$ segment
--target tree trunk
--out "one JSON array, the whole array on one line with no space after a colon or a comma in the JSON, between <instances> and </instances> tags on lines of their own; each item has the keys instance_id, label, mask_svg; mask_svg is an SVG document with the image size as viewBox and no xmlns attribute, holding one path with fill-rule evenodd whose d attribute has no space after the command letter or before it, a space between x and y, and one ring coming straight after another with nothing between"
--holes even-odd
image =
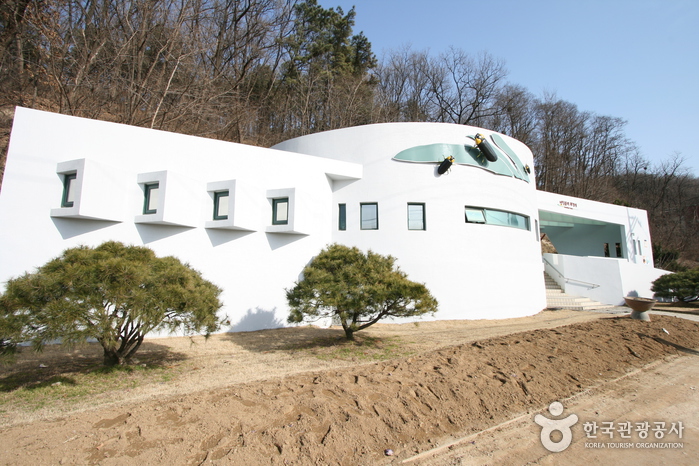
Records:
<instances>
[{"instance_id":1,"label":"tree trunk","mask_svg":"<svg viewBox=\"0 0 699 466\"><path fill-rule=\"evenodd\" d=\"M127 361L119 354L118 350L110 350L104 347L104 357L103 362L104 366L110 367L118 365L124 365Z\"/></svg>"},{"instance_id":2,"label":"tree trunk","mask_svg":"<svg viewBox=\"0 0 699 466\"><path fill-rule=\"evenodd\" d=\"M345 327L343 326L345 333L346 339L352 341L354 341L354 330L350 327Z\"/></svg>"}]
</instances>

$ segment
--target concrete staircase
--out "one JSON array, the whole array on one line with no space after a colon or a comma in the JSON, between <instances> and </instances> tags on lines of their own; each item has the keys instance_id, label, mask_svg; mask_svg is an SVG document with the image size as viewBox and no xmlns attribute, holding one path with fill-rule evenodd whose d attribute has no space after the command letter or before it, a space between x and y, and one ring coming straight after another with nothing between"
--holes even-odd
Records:
<instances>
[{"instance_id":1,"label":"concrete staircase","mask_svg":"<svg viewBox=\"0 0 699 466\"><path fill-rule=\"evenodd\" d=\"M545 279L546 291L547 309L554 310L558 309L581 310L590 310L610 308L615 306L607 305L593 301L585 297L573 296L565 294L557 283L544 271Z\"/></svg>"}]
</instances>

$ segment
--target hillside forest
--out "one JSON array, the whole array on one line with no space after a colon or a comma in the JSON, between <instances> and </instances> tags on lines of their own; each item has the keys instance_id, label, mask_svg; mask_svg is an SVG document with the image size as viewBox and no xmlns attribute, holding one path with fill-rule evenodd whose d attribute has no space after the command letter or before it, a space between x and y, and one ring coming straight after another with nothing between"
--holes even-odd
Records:
<instances>
[{"instance_id":1,"label":"hillside forest","mask_svg":"<svg viewBox=\"0 0 699 466\"><path fill-rule=\"evenodd\" d=\"M699 259L699 180L688 171L682 153L667 153L659 163L650 163L625 133L625 120L584 110L552 93L535 94L508 79L506 63L490 54L453 47L438 55L407 46L376 57L369 38L354 31L355 9L323 8L314 0L3 0L0 6L0 179L4 166L15 105L72 115L266 147L296 136L363 124L408 121L443 122L477 126L505 133L527 144L534 153L538 188L545 191L644 209L649 213L657 267L675 270L696 266Z\"/></svg>"}]
</instances>

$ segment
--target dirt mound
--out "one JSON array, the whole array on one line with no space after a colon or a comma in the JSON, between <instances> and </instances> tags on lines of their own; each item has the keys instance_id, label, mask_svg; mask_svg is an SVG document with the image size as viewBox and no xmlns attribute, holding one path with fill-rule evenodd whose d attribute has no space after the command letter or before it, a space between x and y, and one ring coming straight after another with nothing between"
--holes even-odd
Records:
<instances>
[{"instance_id":1,"label":"dirt mound","mask_svg":"<svg viewBox=\"0 0 699 466\"><path fill-rule=\"evenodd\" d=\"M663 316L653 316L653 322L634 321L626 317L608 318L561 327L522 332L446 348L396 360L293 375L165 399L158 399L121 408L82 413L54 421L42 421L1 430L2 464L43 464L48 462L118 464L199 464L207 460L225 464L370 464L396 462L451 438L479 431L522 413L535 410L603 381L615 378L655 360L694 351L699 345L699 323ZM387 458L383 451L390 448L395 454Z\"/></svg>"}]
</instances>

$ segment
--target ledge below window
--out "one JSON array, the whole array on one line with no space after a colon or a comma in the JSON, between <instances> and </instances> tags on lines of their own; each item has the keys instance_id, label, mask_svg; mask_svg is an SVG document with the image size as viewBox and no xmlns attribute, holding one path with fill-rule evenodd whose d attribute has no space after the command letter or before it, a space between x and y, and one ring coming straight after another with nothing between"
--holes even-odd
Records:
<instances>
[{"instance_id":1,"label":"ledge below window","mask_svg":"<svg viewBox=\"0 0 699 466\"><path fill-rule=\"evenodd\" d=\"M265 230L266 233L283 234L298 235L302 235L307 236L310 234L308 233L294 230L290 225L274 225L270 226L267 226Z\"/></svg>"},{"instance_id":2,"label":"ledge below window","mask_svg":"<svg viewBox=\"0 0 699 466\"><path fill-rule=\"evenodd\" d=\"M184 222L170 221L163 219L163 216L158 213L153 214L149 214L139 215L135 216L134 221L135 224L149 224L154 225L173 226L193 228L196 226L188 222Z\"/></svg>"},{"instance_id":3,"label":"ledge below window","mask_svg":"<svg viewBox=\"0 0 699 466\"><path fill-rule=\"evenodd\" d=\"M210 229L222 229L242 231L257 231L254 229L236 225L234 219L225 219L223 220L216 220L206 221L205 228Z\"/></svg>"},{"instance_id":4,"label":"ledge below window","mask_svg":"<svg viewBox=\"0 0 699 466\"><path fill-rule=\"evenodd\" d=\"M79 220L86 220L110 222L115 223L113 222L119 223L124 221L116 216L102 216L84 215L79 212L79 207L68 207L66 208L57 208L51 209L50 216L53 218L74 219Z\"/></svg>"}]
</instances>

